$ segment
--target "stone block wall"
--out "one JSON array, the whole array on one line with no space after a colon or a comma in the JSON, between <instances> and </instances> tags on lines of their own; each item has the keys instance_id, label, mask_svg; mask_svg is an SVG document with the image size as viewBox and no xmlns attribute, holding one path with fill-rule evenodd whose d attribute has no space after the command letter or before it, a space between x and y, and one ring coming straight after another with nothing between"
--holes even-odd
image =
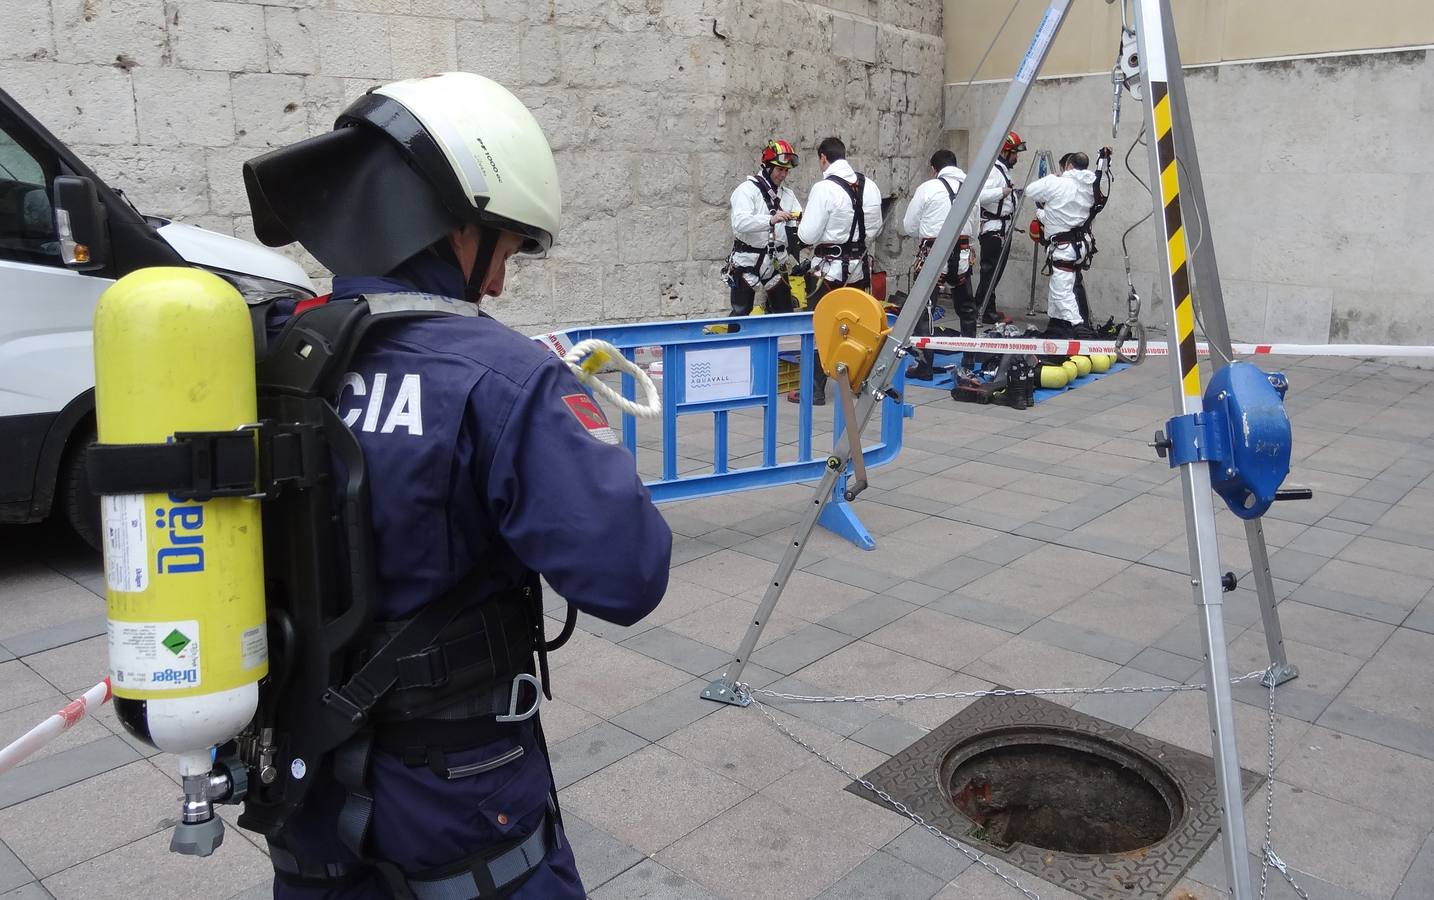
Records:
<instances>
[{"instance_id":1,"label":"stone block wall","mask_svg":"<svg viewBox=\"0 0 1434 900\"><path fill-rule=\"evenodd\" d=\"M491 310L510 324L530 330L569 323L685 317L723 311L727 292L717 273L730 245L727 198L770 135L792 140L805 160L790 182L802 197L817 177L814 146L829 133L844 137L852 161L894 198L892 220L925 174L925 161L941 135L943 67L940 2L933 0L349 0L9 0L0 7L0 84L142 210L245 237L253 235L239 169L244 159L327 129L345 105L368 88L394 79L456 68L489 75L515 90L544 125L557 157L564 203L561 239L548 258L522 262ZM891 223L878 251L893 272L903 269L910 254ZM313 261L290 249L320 278Z\"/></svg>"},{"instance_id":2,"label":"stone block wall","mask_svg":"<svg viewBox=\"0 0 1434 900\"><path fill-rule=\"evenodd\" d=\"M1214 243L1233 338L1248 341L1434 344L1434 282L1426 272L1426 248L1434 244L1434 225L1424 199L1434 194L1430 149L1434 144L1434 53L1421 49L1188 68L1186 81L1211 222L1200 223L1185 215L1195 241L1206 233ZM1091 303L1099 319L1124 315L1125 280L1120 235L1149 209L1148 194L1127 174L1122 158L1142 126L1139 106L1126 97L1118 141L1110 139L1110 77L1094 75L1038 81L1015 127L1032 149L1096 151L1103 143L1115 146L1117 179L1113 196L1095 228L1101 250L1087 279ZM1006 84L948 85L946 127L964 131L973 147L978 144L1004 94ZM1031 241L1018 234L998 302L1008 311L1024 311L1030 286ZM1148 296L1158 259L1151 227L1144 223L1129 238L1137 290ZM1137 147L1130 160L1141 180L1149 179L1144 147ZM1145 321L1166 324L1169 303L1162 297ZM1037 278L1037 293L1044 312L1044 279ZM1023 176L1031 156L1024 155L1018 168Z\"/></svg>"}]
</instances>

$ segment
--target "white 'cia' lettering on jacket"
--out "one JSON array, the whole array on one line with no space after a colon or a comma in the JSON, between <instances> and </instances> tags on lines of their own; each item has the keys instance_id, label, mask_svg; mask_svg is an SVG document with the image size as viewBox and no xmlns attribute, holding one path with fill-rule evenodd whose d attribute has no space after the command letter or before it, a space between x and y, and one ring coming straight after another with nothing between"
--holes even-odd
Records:
<instances>
[{"instance_id":1,"label":"white 'cia' lettering on jacket","mask_svg":"<svg viewBox=\"0 0 1434 900\"><path fill-rule=\"evenodd\" d=\"M401 428L411 436L423 436L422 408L422 383L419 374L404 374L398 387L391 398L387 397L388 375L382 372L374 374L371 388L359 373L350 372L346 374L337 405L339 412L347 426L365 432L392 433Z\"/></svg>"}]
</instances>

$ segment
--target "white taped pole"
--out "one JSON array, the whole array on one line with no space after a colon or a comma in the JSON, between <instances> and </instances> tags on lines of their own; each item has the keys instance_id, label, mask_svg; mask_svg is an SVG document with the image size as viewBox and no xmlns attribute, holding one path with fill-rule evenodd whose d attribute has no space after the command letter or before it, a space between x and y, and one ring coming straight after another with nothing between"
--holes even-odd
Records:
<instances>
[{"instance_id":1,"label":"white taped pole","mask_svg":"<svg viewBox=\"0 0 1434 900\"><path fill-rule=\"evenodd\" d=\"M92 707L96 708L112 698L110 679L106 678L19 738L0 750L0 776L15 767L55 738L72 727L88 713Z\"/></svg>"},{"instance_id":2,"label":"white taped pole","mask_svg":"<svg viewBox=\"0 0 1434 900\"><path fill-rule=\"evenodd\" d=\"M1114 354L1122 347L1113 341L1087 340L1055 340L1039 338L1000 338L916 337L911 342L912 348L960 352L965 351L991 354L1064 355ZM1362 358L1434 358L1434 346L1416 345L1338 344L1265 344L1238 343L1230 345L1234 356L1308 356ZM1170 355L1167 342L1147 342L1145 355L1162 357ZM1196 346L1198 356L1210 356L1211 350L1209 343L1198 342Z\"/></svg>"}]
</instances>

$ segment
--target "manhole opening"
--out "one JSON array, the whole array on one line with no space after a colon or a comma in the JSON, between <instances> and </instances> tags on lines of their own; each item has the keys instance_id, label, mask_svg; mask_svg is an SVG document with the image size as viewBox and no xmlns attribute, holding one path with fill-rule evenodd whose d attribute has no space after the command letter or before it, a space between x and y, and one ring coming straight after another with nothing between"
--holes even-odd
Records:
<instances>
[{"instance_id":1,"label":"manhole opening","mask_svg":"<svg viewBox=\"0 0 1434 900\"><path fill-rule=\"evenodd\" d=\"M1168 837L1180 821L1184 811L1179 788L1159 767L1123 747L1091 736L1067 732L1027 732L979 736L953 747L941 769L950 802L974 824L968 837L1006 849L1018 843L1073 854L1121 854L1147 847Z\"/></svg>"},{"instance_id":2,"label":"manhole opening","mask_svg":"<svg viewBox=\"0 0 1434 900\"><path fill-rule=\"evenodd\" d=\"M976 701L846 788L889 810L891 805L862 784L871 782L940 831L1089 900L1120 900L1166 896L1215 838L1222 818L1211 759L1043 699L1029 696L987 696ZM1078 829L1057 830L1057 835L1094 830L1092 823L1113 822L1121 829L1141 814L1132 811L1142 802L1152 826L1138 837L1102 845L1080 844L1067 850L1053 850L1039 833L1010 834L1009 823L997 821L987 804L984 785L991 784L990 808L1004 801L1010 819L1016 819L1011 782L990 781L1012 767L1022 772L1022 747L1057 748L1099 758L1089 764L1105 773L1097 778L1080 778L1047 770L1027 776L1026 798L1040 798L1035 792L1059 793L1058 803L1046 803L1044 809L1067 812L1085 807ZM1161 801L1157 804L1145 790L1141 802L1121 798L1112 787L1133 776L1147 783ZM1260 774L1242 769L1243 792L1248 800L1264 783ZM955 799L978 777L963 802L987 823L979 826ZM1028 820L1041 807L1022 798ZM1101 853L1105 846L1135 848Z\"/></svg>"}]
</instances>

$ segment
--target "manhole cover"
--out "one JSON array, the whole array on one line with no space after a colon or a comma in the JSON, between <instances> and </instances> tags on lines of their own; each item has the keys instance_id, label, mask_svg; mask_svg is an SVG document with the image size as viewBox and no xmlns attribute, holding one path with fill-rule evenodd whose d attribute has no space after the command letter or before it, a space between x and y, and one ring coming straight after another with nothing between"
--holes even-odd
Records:
<instances>
[{"instance_id":1,"label":"manhole cover","mask_svg":"<svg viewBox=\"0 0 1434 900\"><path fill-rule=\"evenodd\" d=\"M867 779L947 834L1092 900L1164 897L1217 834L1221 819L1212 761L1206 757L1035 697L984 697L867 775ZM1243 782L1247 798L1264 783L1261 775L1244 769ZM857 783L847 790L891 808Z\"/></svg>"}]
</instances>

